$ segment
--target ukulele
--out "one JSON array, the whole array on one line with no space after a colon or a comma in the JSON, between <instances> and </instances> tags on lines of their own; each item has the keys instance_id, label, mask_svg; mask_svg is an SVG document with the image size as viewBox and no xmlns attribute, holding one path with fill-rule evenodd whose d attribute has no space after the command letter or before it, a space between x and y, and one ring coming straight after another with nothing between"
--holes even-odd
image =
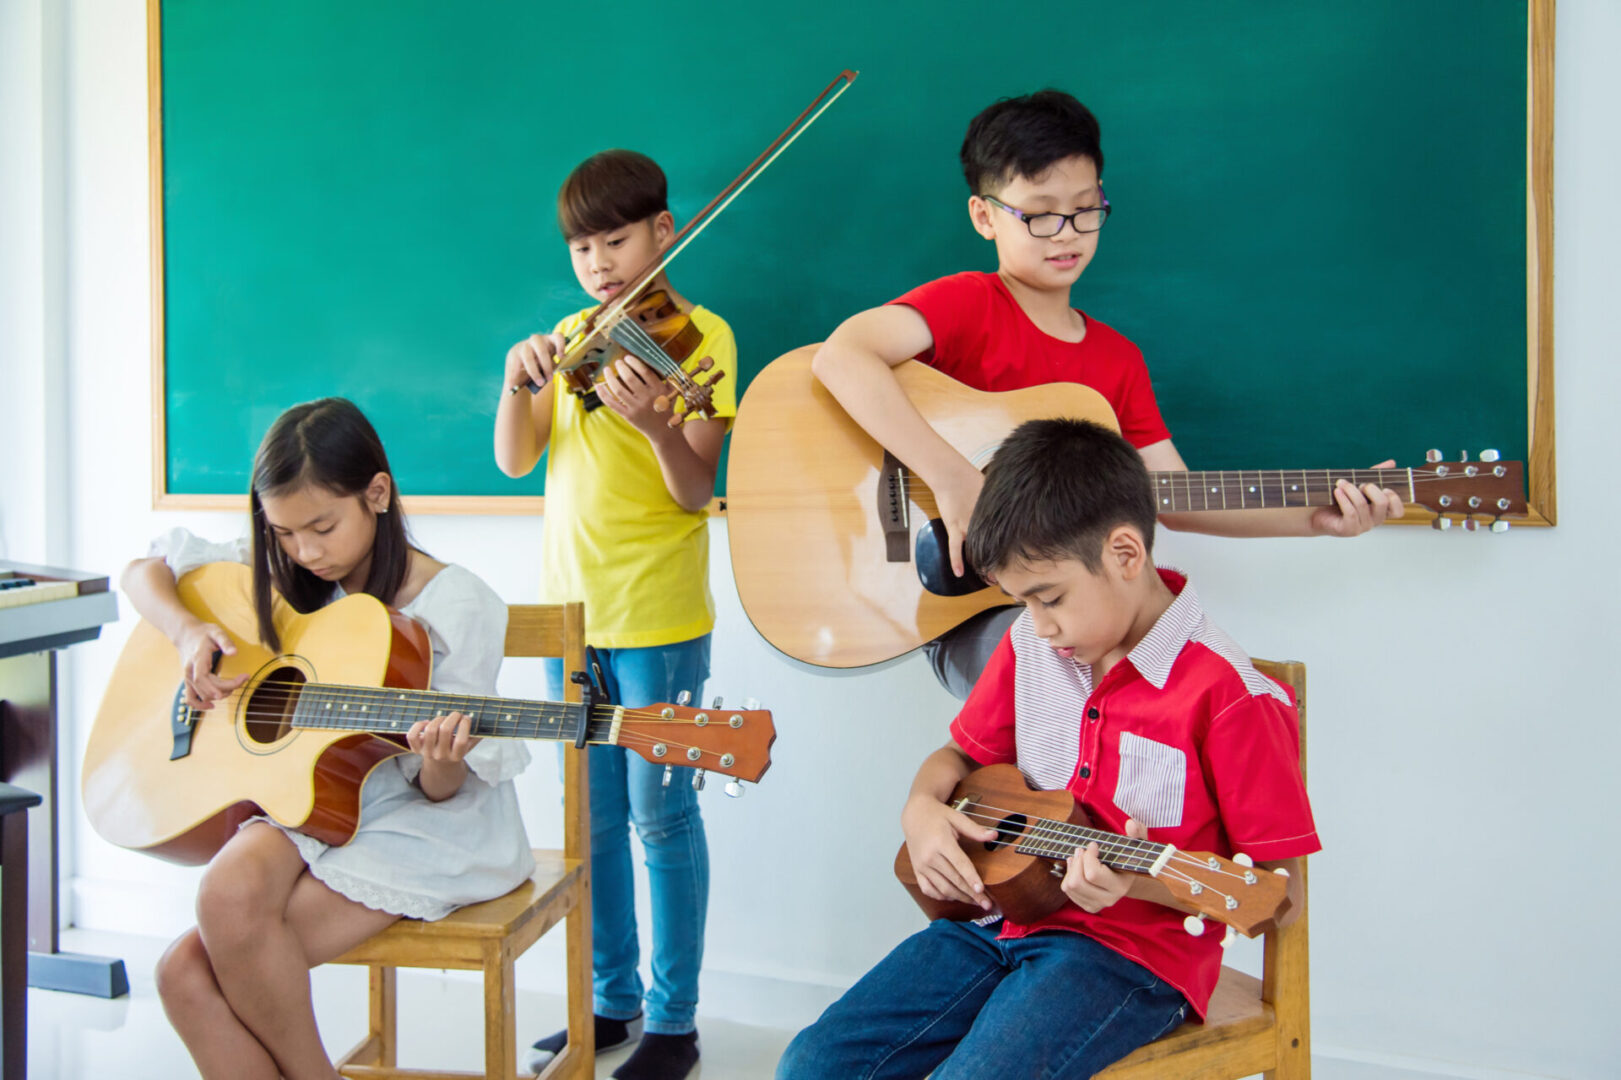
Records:
<instances>
[{"instance_id":1,"label":"ukulele","mask_svg":"<svg viewBox=\"0 0 1621 1080\"><path fill-rule=\"evenodd\" d=\"M813 665L845 669L890 660L940 636L979 612L1009 601L974 575L952 575L945 535L932 492L855 423L809 369L816 346L806 346L772 362L752 381L734 420L726 501L733 572L744 610L760 634L784 654ZM1438 526L1509 527L1503 516L1526 513L1522 466L1486 451L1478 463L1445 463L1434 452L1424 467L1392 469L1291 469L1150 473L1158 509L1166 513L1332 505L1337 480L1377 484L1435 512ZM897 380L927 422L965 458L983 468L1006 435L1025 420L1056 417L1083 418L1119 430L1113 411L1100 393L1076 383L1058 383L1001 393L978 392L921 363L910 360L893 368Z\"/></svg>"},{"instance_id":2,"label":"ukulele","mask_svg":"<svg viewBox=\"0 0 1621 1080\"><path fill-rule=\"evenodd\" d=\"M1164 884L1180 904L1197 912L1183 923L1190 934L1202 934L1206 916L1251 937L1271 931L1289 907L1286 872L1259 870L1242 854L1229 859L1207 853L1185 852L1171 845L1131 838L1089 827L1084 811L1067 791L1032 791L1015 765L1002 763L977 769L959 782L948 804L999 834L995 841L959 840L991 898L1006 917L1023 924L1036 923L1070 900L1061 888L1066 862L1078 849L1096 841L1102 863L1114 870L1149 875ZM975 904L930 898L921 891L904 842L895 860L895 875L930 919L969 920L987 915Z\"/></svg>"},{"instance_id":3,"label":"ukulele","mask_svg":"<svg viewBox=\"0 0 1621 1080\"><path fill-rule=\"evenodd\" d=\"M374 767L408 750L404 735L416 721L457 710L472 717L472 736L626 746L651 762L694 768L694 785L701 787L704 770L729 775L728 794L741 794L737 780L758 781L769 766L775 732L770 711L658 703L634 708L609 704L587 679L579 702L530 701L428 691L432 648L425 627L365 593L350 594L311 614L298 614L277 595L273 611L283 650L275 654L258 643L250 567L216 562L182 575L176 589L188 611L225 629L238 651L217 661L221 676L249 676L243 685L209 709L192 709L186 702L178 652L166 636L145 620L137 625L120 655L90 734L82 780L85 810L97 833L114 844L185 864L206 863L247 818L261 814L332 845L351 840L358 824L361 786Z\"/></svg>"}]
</instances>

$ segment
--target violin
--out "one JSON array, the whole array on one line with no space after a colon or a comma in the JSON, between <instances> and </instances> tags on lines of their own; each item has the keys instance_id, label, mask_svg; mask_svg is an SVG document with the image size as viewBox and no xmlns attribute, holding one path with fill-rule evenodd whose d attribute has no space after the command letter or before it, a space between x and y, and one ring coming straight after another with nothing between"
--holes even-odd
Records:
<instances>
[{"instance_id":1,"label":"violin","mask_svg":"<svg viewBox=\"0 0 1621 1080\"><path fill-rule=\"evenodd\" d=\"M713 370L713 359L704 357L689 371L687 361L700 345L703 336L666 290L648 288L664 269L852 84L858 73L846 69L740 174L676 234L667 252L635 276L619 293L593 310L556 359L553 376L561 376L566 390L581 397L587 411L602 405L595 388L602 380L606 367L626 354L637 356L660 376L669 390L655 401L656 410L670 413L669 426L677 427L690 418L714 419L713 388L726 372ZM509 389L509 395L524 387L538 395L542 386L528 380Z\"/></svg>"}]
</instances>

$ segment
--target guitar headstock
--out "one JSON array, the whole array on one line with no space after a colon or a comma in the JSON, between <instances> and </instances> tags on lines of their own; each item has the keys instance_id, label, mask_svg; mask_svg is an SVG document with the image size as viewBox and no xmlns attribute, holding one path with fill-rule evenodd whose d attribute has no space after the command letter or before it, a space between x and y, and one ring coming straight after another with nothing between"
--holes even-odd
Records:
<instances>
[{"instance_id":1,"label":"guitar headstock","mask_svg":"<svg viewBox=\"0 0 1621 1080\"><path fill-rule=\"evenodd\" d=\"M1173 849L1166 863L1154 876L1169 889L1181 903L1250 937L1270 931L1288 908L1287 875L1253 867L1242 856L1226 859L1206 852L1189 852ZM1189 919L1190 932L1195 932L1195 920Z\"/></svg>"},{"instance_id":2,"label":"guitar headstock","mask_svg":"<svg viewBox=\"0 0 1621 1080\"><path fill-rule=\"evenodd\" d=\"M643 756L648 762L721 773L742 780L757 782L771 764L770 749L776 737L771 711L758 708L758 703L749 700L742 709L726 708L718 697L709 709L684 704L656 703L645 707L623 710L614 742Z\"/></svg>"},{"instance_id":3,"label":"guitar headstock","mask_svg":"<svg viewBox=\"0 0 1621 1080\"><path fill-rule=\"evenodd\" d=\"M1459 521L1468 532L1477 529L1481 517L1493 518L1492 531L1505 531L1509 526L1502 516L1527 513L1522 462L1500 460L1495 450L1482 451L1478 462L1470 463L1466 452L1457 463L1443 461L1440 451L1431 449L1426 456L1426 466L1412 468L1414 501L1438 515L1432 525L1444 531Z\"/></svg>"},{"instance_id":4,"label":"guitar headstock","mask_svg":"<svg viewBox=\"0 0 1621 1080\"><path fill-rule=\"evenodd\" d=\"M655 411L671 413L668 423L669 427L678 427L688 420L696 418L714 419L713 386L726 376L725 370L715 370L712 358L706 356L699 361L695 370L679 380L673 378L665 382L668 392L655 399ZM678 397L685 404L684 412L673 412L673 406ZM704 373L709 373L706 382L703 378Z\"/></svg>"}]
</instances>

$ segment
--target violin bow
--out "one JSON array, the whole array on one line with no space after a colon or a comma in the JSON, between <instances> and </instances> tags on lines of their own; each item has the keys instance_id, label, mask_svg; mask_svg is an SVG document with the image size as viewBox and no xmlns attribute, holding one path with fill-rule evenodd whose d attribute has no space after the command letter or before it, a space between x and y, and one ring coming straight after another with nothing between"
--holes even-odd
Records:
<instances>
[{"instance_id":1,"label":"violin bow","mask_svg":"<svg viewBox=\"0 0 1621 1080\"><path fill-rule=\"evenodd\" d=\"M615 320L671 262L762 173L849 88L859 73L847 68L835 78L756 159L676 234L671 247L659 261L640 272L629 287L590 315L577 333L577 340L587 340L600 322ZM568 363L566 351L564 361L556 367L558 371L568 370L579 363Z\"/></svg>"}]
</instances>

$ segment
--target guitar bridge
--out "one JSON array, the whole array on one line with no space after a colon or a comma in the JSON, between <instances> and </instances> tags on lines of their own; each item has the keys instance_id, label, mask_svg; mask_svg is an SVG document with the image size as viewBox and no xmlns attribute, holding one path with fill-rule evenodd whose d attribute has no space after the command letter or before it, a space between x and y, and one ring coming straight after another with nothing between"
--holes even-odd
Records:
<instances>
[{"instance_id":1,"label":"guitar bridge","mask_svg":"<svg viewBox=\"0 0 1621 1080\"><path fill-rule=\"evenodd\" d=\"M893 563L911 561L909 506L905 483L905 466L886 449L884 453L877 489L877 514L884 533L887 561Z\"/></svg>"}]
</instances>

